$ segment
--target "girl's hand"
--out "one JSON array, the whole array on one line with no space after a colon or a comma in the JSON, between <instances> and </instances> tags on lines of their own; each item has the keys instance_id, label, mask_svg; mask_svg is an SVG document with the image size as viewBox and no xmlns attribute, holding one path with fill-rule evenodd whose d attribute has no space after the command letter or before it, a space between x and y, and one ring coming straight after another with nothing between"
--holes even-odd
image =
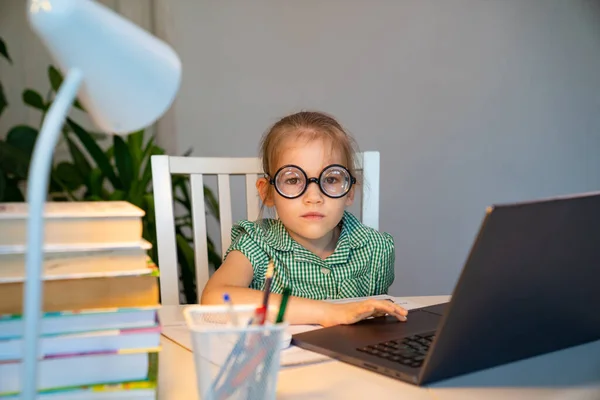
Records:
<instances>
[{"instance_id":1,"label":"girl's hand","mask_svg":"<svg viewBox=\"0 0 600 400\"><path fill-rule=\"evenodd\" d=\"M378 317L388 314L396 317L401 321L406 321L408 311L392 302L387 300L380 300L370 299L364 301L340 304L325 303L324 316L320 324L325 327L343 324L352 324L369 317Z\"/></svg>"}]
</instances>

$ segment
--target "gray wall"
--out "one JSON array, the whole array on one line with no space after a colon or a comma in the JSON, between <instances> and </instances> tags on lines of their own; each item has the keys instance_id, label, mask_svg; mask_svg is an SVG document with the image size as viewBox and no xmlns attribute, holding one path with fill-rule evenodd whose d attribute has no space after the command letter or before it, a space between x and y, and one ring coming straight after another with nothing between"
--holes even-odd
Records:
<instances>
[{"instance_id":1,"label":"gray wall","mask_svg":"<svg viewBox=\"0 0 600 400\"><path fill-rule=\"evenodd\" d=\"M391 292L398 295L450 294L488 204L599 189L600 185L600 7L599 1L567 0L378 0L313 0L298 2L273 0L203 1L173 3L171 13L177 27L173 41L184 61L184 83L175 108L179 151L193 146L195 156L255 156L260 134L280 116L304 108L317 108L334 114L354 134L362 150L380 150L382 158L381 229L394 235L397 250L396 279Z\"/></svg>"},{"instance_id":2,"label":"gray wall","mask_svg":"<svg viewBox=\"0 0 600 400\"><path fill-rule=\"evenodd\" d=\"M172 43L183 59L184 81L177 100L159 134L162 146L182 152L192 145L196 156L256 156L258 141L265 128L283 115L304 108L319 109L332 113L354 134L362 150L380 150L382 158L381 217L380 227L394 236L397 248L396 279L391 292L396 295L450 294L487 204L600 189L600 1L585 0L227 0L128 0L124 2L102 1L135 8L132 15L147 15L139 21L159 21L160 35ZM16 59L44 60L0 69L15 105L24 86L11 79L15 73L29 86L45 80L46 56L40 56L39 44L16 44L21 40L32 41L12 0L0 0L0 33L7 33ZM3 116L14 122L19 110Z\"/></svg>"}]
</instances>

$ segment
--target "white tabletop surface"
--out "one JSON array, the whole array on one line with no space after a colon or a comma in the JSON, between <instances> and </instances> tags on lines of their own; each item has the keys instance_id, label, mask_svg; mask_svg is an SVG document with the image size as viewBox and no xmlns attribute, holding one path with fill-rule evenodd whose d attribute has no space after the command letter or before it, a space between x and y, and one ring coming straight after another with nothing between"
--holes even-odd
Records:
<instances>
[{"instance_id":1,"label":"white tabletop surface","mask_svg":"<svg viewBox=\"0 0 600 400\"><path fill-rule=\"evenodd\" d=\"M277 399L348 399L352 398L399 399L469 400L474 399L525 399L529 400L548 399L600 400L600 341L448 380L423 388L392 379L373 372L334 360L311 365L283 368L278 374ZM173 399L179 400L198 399L193 356L191 352L163 335L159 364L158 400ZM181 313L183 306L163 306L160 314L162 326L185 324ZM437 304L447 301L448 296L406 297L410 301L426 305Z\"/></svg>"}]
</instances>

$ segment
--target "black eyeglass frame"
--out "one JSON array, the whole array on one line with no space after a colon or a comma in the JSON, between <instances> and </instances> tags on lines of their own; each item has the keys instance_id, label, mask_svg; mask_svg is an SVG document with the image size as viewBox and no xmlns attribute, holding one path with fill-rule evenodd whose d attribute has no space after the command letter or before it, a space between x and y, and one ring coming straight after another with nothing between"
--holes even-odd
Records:
<instances>
[{"instance_id":1,"label":"black eyeglass frame","mask_svg":"<svg viewBox=\"0 0 600 400\"><path fill-rule=\"evenodd\" d=\"M338 164L332 164L324 168L317 179L316 177L308 178L306 173L301 167L291 164L283 166L276 171L272 179L268 174L264 174L268 178L269 184L273 185L277 193L281 196L287 199L294 199L303 195L306 191L310 183L317 183L321 192L327 197L335 199L344 197L349 193L353 185L356 184L356 179L345 166ZM276 179L279 173L286 168L296 168L303 174L306 183L302 191L298 194L294 196L290 196L286 195L280 191L276 184ZM335 196L328 194L324 189L322 183L323 174L332 167L337 167L342 169L347 172L350 179L350 183L347 190L343 194Z\"/></svg>"}]
</instances>

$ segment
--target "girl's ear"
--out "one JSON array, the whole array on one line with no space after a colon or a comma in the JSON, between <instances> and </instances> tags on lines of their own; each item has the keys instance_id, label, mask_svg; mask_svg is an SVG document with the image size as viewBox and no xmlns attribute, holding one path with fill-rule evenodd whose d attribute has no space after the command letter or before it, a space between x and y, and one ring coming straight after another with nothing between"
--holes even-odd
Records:
<instances>
[{"instance_id":1,"label":"girl's ear","mask_svg":"<svg viewBox=\"0 0 600 400\"><path fill-rule=\"evenodd\" d=\"M270 184L266 178L263 177L258 179L256 183L256 187L262 202L267 207L273 207L274 203L272 198L269 194Z\"/></svg>"},{"instance_id":2,"label":"girl's ear","mask_svg":"<svg viewBox=\"0 0 600 400\"><path fill-rule=\"evenodd\" d=\"M350 190L346 196L345 200L345 204L346 206L350 206L353 204L355 192L355 187L353 186Z\"/></svg>"}]
</instances>

